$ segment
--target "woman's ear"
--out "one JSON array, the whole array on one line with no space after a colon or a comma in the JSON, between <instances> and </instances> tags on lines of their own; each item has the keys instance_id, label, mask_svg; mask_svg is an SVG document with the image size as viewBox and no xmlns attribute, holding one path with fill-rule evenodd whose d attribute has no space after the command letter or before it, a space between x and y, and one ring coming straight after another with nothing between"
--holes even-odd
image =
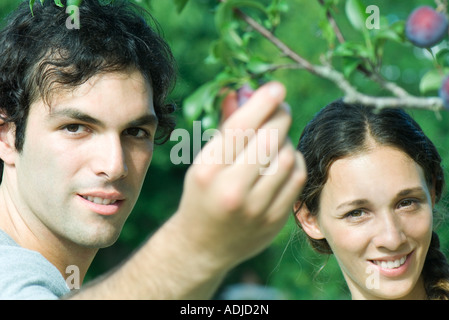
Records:
<instances>
[{"instance_id":1,"label":"woman's ear","mask_svg":"<svg viewBox=\"0 0 449 320\"><path fill-rule=\"evenodd\" d=\"M430 193L431 198L432 208L434 208L436 203L436 180L434 175L433 183L432 186L429 191Z\"/></svg>"},{"instance_id":2,"label":"woman's ear","mask_svg":"<svg viewBox=\"0 0 449 320\"><path fill-rule=\"evenodd\" d=\"M297 219L300 223L302 228L306 233L310 237L317 240L323 239L325 238L320 229L318 222L317 215L313 215L308 209L306 204L299 201L294 204L294 211Z\"/></svg>"},{"instance_id":3,"label":"woman's ear","mask_svg":"<svg viewBox=\"0 0 449 320\"><path fill-rule=\"evenodd\" d=\"M8 123L3 120L3 117L0 116L0 157L3 161L5 165L15 165L16 154L17 154L15 146L15 125L12 123Z\"/></svg>"}]
</instances>

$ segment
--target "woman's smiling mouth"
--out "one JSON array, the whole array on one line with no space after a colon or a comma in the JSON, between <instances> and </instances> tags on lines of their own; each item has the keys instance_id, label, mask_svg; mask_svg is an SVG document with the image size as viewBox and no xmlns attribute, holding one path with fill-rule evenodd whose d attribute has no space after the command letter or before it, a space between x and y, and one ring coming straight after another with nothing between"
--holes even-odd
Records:
<instances>
[{"instance_id":1,"label":"woman's smiling mouth","mask_svg":"<svg viewBox=\"0 0 449 320\"><path fill-rule=\"evenodd\" d=\"M396 260L387 260L389 261L383 260L372 260L373 263L385 269L394 269L399 267L405 263L407 256L405 256L401 258Z\"/></svg>"},{"instance_id":2,"label":"woman's smiling mouth","mask_svg":"<svg viewBox=\"0 0 449 320\"><path fill-rule=\"evenodd\" d=\"M414 251L406 255L390 257L385 257L373 260L368 261L376 266L377 266L381 274L391 277L394 276L399 276L406 272L410 263L411 257Z\"/></svg>"}]
</instances>

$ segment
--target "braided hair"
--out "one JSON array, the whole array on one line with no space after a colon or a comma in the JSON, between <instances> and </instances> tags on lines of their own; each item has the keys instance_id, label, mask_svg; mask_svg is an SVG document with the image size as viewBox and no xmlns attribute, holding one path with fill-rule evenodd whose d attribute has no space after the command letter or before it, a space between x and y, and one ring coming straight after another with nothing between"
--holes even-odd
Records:
<instances>
[{"instance_id":1,"label":"braided hair","mask_svg":"<svg viewBox=\"0 0 449 320\"><path fill-rule=\"evenodd\" d=\"M440 243L439 238L436 232L433 231L431 241L424 265L422 275L423 273L424 283L428 299L435 300L449 300L449 266L445 256L440 249Z\"/></svg>"}]
</instances>

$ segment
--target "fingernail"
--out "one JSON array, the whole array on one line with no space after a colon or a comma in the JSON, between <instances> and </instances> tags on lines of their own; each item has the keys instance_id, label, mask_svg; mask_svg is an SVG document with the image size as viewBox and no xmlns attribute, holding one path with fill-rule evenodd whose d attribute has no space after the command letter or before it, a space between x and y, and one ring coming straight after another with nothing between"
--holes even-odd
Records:
<instances>
[{"instance_id":1,"label":"fingernail","mask_svg":"<svg viewBox=\"0 0 449 320\"><path fill-rule=\"evenodd\" d=\"M249 84L244 84L237 92L238 99L238 103L239 107L245 104L250 98L253 95L254 91Z\"/></svg>"},{"instance_id":2,"label":"fingernail","mask_svg":"<svg viewBox=\"0 0 449 320\"><path fill-rule=\"evenodd\" d=\"M282 85L278 83L271 83L269 86L269 94L273 97L277 97L282 94L283 89Z\"/></svg>"},{"instance_id":3,"label":"fingernail","mask_svg":"<svg viewBox=\"0 0 449 320\"><path fill-rule=\"evenodd\" d=\"M281 108L282 108L288 113L291 115L291 109L290 105L286 102L283 102L280 104Z\"/></svg>"}]
</instances>

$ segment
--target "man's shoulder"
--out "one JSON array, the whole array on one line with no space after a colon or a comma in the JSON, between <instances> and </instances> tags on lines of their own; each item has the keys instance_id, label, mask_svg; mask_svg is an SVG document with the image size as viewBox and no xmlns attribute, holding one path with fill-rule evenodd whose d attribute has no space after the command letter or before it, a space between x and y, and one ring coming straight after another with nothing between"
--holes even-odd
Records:
<instances>
[{"instance_id":1,"label":"man's shoulder","mask_svg":"<svg viewBox=\"0 0 449 320\"><path fill-rule=\"evenodd\" d=\"M55 299L69 292L69 290L62 276L55 266L54 266L39 253L35 251L29 250L21 247L12 240L7 234L0 230L0 299Z\"/></svg>"}]
</instances>

